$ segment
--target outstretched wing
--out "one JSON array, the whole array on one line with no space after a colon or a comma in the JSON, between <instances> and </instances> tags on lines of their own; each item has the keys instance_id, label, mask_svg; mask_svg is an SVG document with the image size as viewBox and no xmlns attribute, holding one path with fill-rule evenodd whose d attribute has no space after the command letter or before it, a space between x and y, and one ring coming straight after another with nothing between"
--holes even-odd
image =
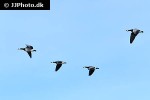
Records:
<instances>
[{"instance_id":1,"label":"outstretched wing","mask_svg":"<svg viewBox=\"0 0 150 100\"><path fill-rule=\"evenodd\" d=\"M29 52L27 52L31 59L32 57L32 53L28 51Z\"/></svg>"},{"instance_id":2,"label":"outstretched wing","mask_svg":"<svg viewBox=\"0 0 150 100\"><path fill-rule=\"evenodd\" d=\"M56 71L58 71L62 65L63 64L57 64L55 70Z\"/></svg>"},{"instance_id":3,"label":"outstretched wing","mask_svg":"<svg viewBox=\"0 0 150 100\"><path fill-rule=\"evenodd\" d=\"M29 45L26 44L27 48L33 49L33 46Z\"/></svg>"},{"instance_id":4,"label":"outstretched wing","mask_svg":"<svg viewBox=\"0 0 150 100\"><path fill-rule=\"evenodd\" d=\"M137 35L138 34L131 33L130 38L130 43L132 43Z\"/></svg>"},{"instance_id":5,"label":"outstretched wing","mask_svg":"<svg viewBox=\"0 0 150 100\"><path fill-rule=\"evenodd\" d=\"M95 70L94 69L90 69L92 70L89 70L89 76L91 76Z\"/></svg>"}]
</instances>

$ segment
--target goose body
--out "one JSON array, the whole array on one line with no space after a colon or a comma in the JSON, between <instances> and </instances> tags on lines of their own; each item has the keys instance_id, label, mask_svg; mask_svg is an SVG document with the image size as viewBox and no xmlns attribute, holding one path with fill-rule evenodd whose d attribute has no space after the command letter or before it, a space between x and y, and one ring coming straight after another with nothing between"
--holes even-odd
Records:
<instances>
[{"instance_id":1,"label":"goose body","mask_svg":"<svg viewBox=\"0 0 150 100\"><path fill-rule=\"evenodd\" d=\"M27 52L30 58L32 58L32 52L35 52L37 50L33 50L33 46L29 45L27 45L27 43L25 48L20 48L17 50L23 50Z\"/></svg>"},{"instance_id":2,"label":"goose body","mask_svg":"<svg viewBox=\"0 0 150 100\"><path fill-rule=\"evenodd\" d=\"M130 44L132 44L135 38L139 33L143 33L144 32L140 30L135 28L136 29L125 30L127 31L131 31L130 40Z\"/></svg>"},{"instance_id":3,"label":"goose body","mask_svg":"<svg viewBox=\"0 0 150 100\"><path fill-rule=\"evenodd\" d=\"M95 69L99 69L99 68L92 66L86 66L82 68L87 68L89 71L89 76L90 76L94 73Z\"/></svg>"},{"instance_id":4,"label":"goose body","mask_svg":"<svg viewBox=\"0 0 150 100\"><path fill-rule=\"evenodd\" d=\"M62 65L62 64L66 64L66 62L62 61L55 61L50 63L56 63L56 66L55 71L58 71Z\"/></svg>"}]
</instances>

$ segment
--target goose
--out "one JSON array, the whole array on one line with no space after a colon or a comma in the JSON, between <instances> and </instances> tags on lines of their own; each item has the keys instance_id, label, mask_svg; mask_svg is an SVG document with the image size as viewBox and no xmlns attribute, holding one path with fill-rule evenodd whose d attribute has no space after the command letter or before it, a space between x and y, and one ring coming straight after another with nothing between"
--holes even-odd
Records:
<instances>
[{"instance_id":1,"label":"goose","mask_svg":"<svg viewBox=\"0 0 150 100\"><path fill-rule=\"evenodd\" d=\"M125 30L128 31L126 32L131 31L130 40L130 44L132 44L135 38L139 33L143 33L144 32L140 30L135 28L136 29Z\"/></svg>"},{"instance_id":2,"label":"goose","mask_svg":"<svg viewBox=\"0 0 150 100\"><path fill-rule=\"evenodd\" d=\"M62 65L62 64L66 64L66 62L62 61L55 61L50 63L56 63L56 66L55 71L58 71Z\"/></svg>"},{"instance_id":3,"label":"goose","mask_svg":"<svg viewBox=\"0 0 150 100\"><path fill-rule=\"evenodd\" d=\"M33 46L29 45L28 46L27 43L25 48L18 48L18 50L23 50L27 52L30 58L32 58L32 53L30 52L36 52L36 50L33 50Z\"/></svg>"},{"instance_id":4,"label":"goose","mask_svg":"<svg viewBox=\"0 0 150 100\"><path fill-rule=\"evenodd\" d=\"M99 69L99 68L92 66L86 66L82 68L87 68L89 71L89 76L91 76L95 70L95 69Z\"/></svg>"}]
</instances>

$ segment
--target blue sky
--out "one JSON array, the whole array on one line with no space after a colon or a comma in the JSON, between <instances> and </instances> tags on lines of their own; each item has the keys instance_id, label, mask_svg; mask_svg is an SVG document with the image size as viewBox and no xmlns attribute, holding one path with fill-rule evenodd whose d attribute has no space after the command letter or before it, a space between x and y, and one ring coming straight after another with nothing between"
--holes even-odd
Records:
<instances>
[{"instance_id":1,"label":"blue sky","mask_svg":"<svg viewBox=\"0 0 150 100\"><path fill-rule=\"evenodd\" d=\"M150 49L149 45L150 41L149 28L150 16L149 12L150 6L149 8L150 0L121 0L77 0L51 0L51 10L49 11L1 11L0 22L1 29L0 38L1 52L0 75L0 99L3 100L149 100L150 98L149 91L150 93L150 82L149 78L150 74L150 63L149 59ZM138 28L144 31L144 33L137 36L133 44L129 43L130 32L126 32L125 29ZM26 46L25 44L33 45L37 52L32 53L34 58L30 59L26 52L17 50L18 48ZM55 60L62 60L67 62L67 64L63 65L59 71L55 73L55 64L49 63ZM88 76L88 70L83 68L83 66L91 65L101 68L95 71L91 77Z\"/></svg>"}]
</instances>

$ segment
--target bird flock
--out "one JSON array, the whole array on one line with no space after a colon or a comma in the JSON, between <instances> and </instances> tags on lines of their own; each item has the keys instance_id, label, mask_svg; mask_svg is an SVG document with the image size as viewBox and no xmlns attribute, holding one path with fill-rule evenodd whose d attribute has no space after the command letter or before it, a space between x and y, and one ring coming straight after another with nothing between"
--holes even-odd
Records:
<instances>
[{"instance_id":1,"label":"bird flock","mask_svg":"<svg viewBox=\"0 0 150 100\"><path fill-rule=\"evenodd\" d=\"M126 30L127 32L130 31L131 32L130 39L130 44L132 44L135 39L135 37L140 33L141 33L145 32L136 28L132 29ZM18 50L23 50L27 52L30 58L32 58L32 52L36 52L37 51L33 49L33 46L29 45L27 45L27 43L25 48L18 48ZM54 61L50 63L55 63L56 65L55 71L57 71L61 68L62 64L66 64L68 62L60 61ZM89 70L89 74L87 75L91 76L93 74L96 69L100 69L98 67L90 66L86 66L82 68L87 68Z\"/></svg>"}]
</instances>

